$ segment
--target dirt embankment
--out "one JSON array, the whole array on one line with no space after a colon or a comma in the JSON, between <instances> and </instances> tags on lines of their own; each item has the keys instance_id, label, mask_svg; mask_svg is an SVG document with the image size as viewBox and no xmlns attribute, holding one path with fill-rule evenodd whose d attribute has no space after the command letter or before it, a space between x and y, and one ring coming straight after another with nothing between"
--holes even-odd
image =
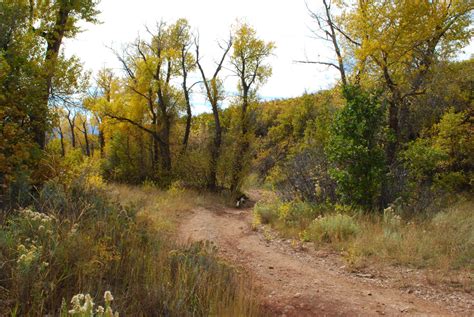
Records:
<instances>
[{"instance_id":1,"label":"dirt embankment","mask_svg":"<svg viewBox=\"0 0 474 317\"><path fill-rule=\"evenodd\" d=\"M431 316L469 316L474 314L472 309L474 301L472 294L464 294L462 298L443 293L438 299L423 298L421 294L412 290L404 290L371 274L349 273L344 269L344 264L336 255L308 250L300 250L288 242L280 239L268 239L268 234L252 230L251 225L252 217L250 208L244 209L225 208L212 210L198 207L189 215L183 219L179 229L179 237L184 242L189 241L210 240L218 246L220 254L229 261L243 268L253 279L257 285L259 295L264 306L272 315L281 316L366 316L387 315L391 316L406 315Z\"/></svg>"}]
</instances>

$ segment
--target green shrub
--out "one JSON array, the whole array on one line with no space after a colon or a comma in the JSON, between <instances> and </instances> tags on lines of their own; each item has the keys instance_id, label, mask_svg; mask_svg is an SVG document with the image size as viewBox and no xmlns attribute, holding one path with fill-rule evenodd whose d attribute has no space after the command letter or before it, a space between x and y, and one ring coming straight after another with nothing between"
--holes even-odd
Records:
<instances>
[{"instance_id":1,"label":"green shrub","mask_svg":"<svg viewBox=\"0 0 474 317\"><path fill-rule=\"evenodd\" d=\"M300 201L295 199L294 201L283 203L279 206L278 210L279 218L287 225L293 227L305 228L311 221L321 214L319 209L318 209L313 205L309 203Z\"/></svg>"},{"instance_id":2,"label":"green shrub","mask_svg":"<svg viewBox=\"0 0 474 317\"><path fill-rule=\"evenodd\" d=\"M468 172L472 170L473 164L474 142L472 136L472 126L467 119L469 113L465 112L455 113L453 109L449 109L441 118L439 122L433 126L430 130L425 131L423 136L409 143L406 149L400 154L405 166L409 173L410 187L409 185L410 196L416 199L419 189L421 181L433 189L439 189L453 193L472 189L472 175Z\"/></svg>"},{"instance_id":3,"label":"green shrub","mask_svg":"<svg viewBox=\"0 0 474 317\"><path fill-rule=\"evenodd\" d=\"M271 202L267 202L261 201L256 204L254 208L254 214L262 224L270 224L274 225L278 223L282 227L286 227L302 229L306 228L312 220L322 213L323 208L321 207L317 208L315 205L297 200L287 202L283 202L277 199Z\"/></svg>"},{"instance_id":4,"label":"green shrub","mask_svg":"<svg viewBox=\"0 0 474 317\"><path fill-rule=\"evenodd\" d=\"M272 203L264 202L259 202L255 205L253 210L254 212L254 216L258 218L259 222L263 224L270 224L275 223L275 222L279 217L278 212L280 205L280 203L281 202L277 201Z\"/></svg>"},{"instance_id":5,"label":"green shrub","mask_svg":"<svg viewBox=\"0 0 474 317\"><path fill-rule=\"evenodd\" d=\"M357 87L345 87L344 94L346 105L336 115L332 124L330 136L326 149L329 160L333 165L329 173L337 183L336 191L342 203L361 206L369 209L377 207L378 201L381 194L382 179L385 171L385 160L383 148L384 130L384 112L377 96L363 91Z\"/></svg>"},{"instance_id":6,"label":"green shrub","mask_svg":"<svg viewBox=\"0 0 474 317\"><path fill-rule=\"evenodd\" d=\"M335 214L322 217L321 216L314 220L310 225L307 230L307 232L309 239L315 242L325 242L330 243L347 241L352 237L356 236L359 231L359 227L352 217L347 215L341 214Z\"/></svg>"}]
</instances>

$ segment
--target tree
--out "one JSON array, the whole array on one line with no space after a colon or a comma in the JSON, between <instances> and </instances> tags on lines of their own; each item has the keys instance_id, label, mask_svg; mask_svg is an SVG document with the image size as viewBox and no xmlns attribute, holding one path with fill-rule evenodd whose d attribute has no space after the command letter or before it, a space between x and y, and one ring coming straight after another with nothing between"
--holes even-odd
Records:
<instances>
[{"instance_id":1,"label":"tree","mask_svg":"<svg viewBox=\"0 0 474 317\"><path fill-rule=\"evenodd\" d=\"M357 45L348 43L354 53L354 57L357 61L357 69L375 81L382 81L388 91L387 98L389 103L388 114L389 119L388 123L393 137L386 149L388 163L393 164L401 144L415 136L410 126L410 106L416 96L424 93L426 79L433 66L438 60L447 59L468 43L473 33L471 22L471 13L474 7L471 1L458 0L436 1L361 0L350 10L343 15L341 20L351 37Z\"/></svg>"},{"instance_id":2,"label":"tree","mask_svg":"<svg viewBox=\"0 0 474 317\"><path fill-rule=\"evenodd\" d=\"M78 125L77 129L83 134L85 143L84 146L84 151L86 156L90 157L92 154L91 149L90 134L88 130L89 127L87 113L79 113L77 117L79 125Z\"/></svg>"},{"instance_id":3,"label":"tree","mask_svg":"<svg viewBox=\"0 0 474 317\"><path fill-rule=\"evenodd\" d=\"M217 185L217 166L220 154L220 150L222 142L222 129L219 114L219 103L223 98L222 83L218 76L221 70L226 57L232 46L232 38L230 38L222 48L223 52L211 79L207 78L204 70L200 62L199 44L196 40L196 61L201 74L207 98L211 105L215 127L213 143L211 147L211 154L210 167L211 169L208 183L208 187L213 190L215 190Z\"/></svg>"},{"instance_id":4,"label":"tree","mask_svg":"<svg viewBox=\"0 0 474 317\"><path fill-rule=\"evenodd\" d=\"M256 37L256 32L253 28L246 24L242 24L238 28L234 36L233 53L231 57L231 62L234 74L238 77L238 85L239 97L241 105L240 112L240 139L238 143L232 174L231 189L232 193L237 193L240 189L241 183L245 174L244 165L247 158L250 147L249 134L250 125L248 112L251 99L255 97L258 87L266 81L271 75L271 67L264 62L272 53L275 47L273 41L268 43Z\"/></svg>"},{"instance_id":5,"label":"tree","mask_svg":"<svg viewBox=\"0 0 474 317\"><path fill-rule=\"evenodd\" d=\"M0 6L0 206L10 201L7 195L14 186L15 182L28 178L38 158L38 154L32 138L33 132L33 126L30 119L32 113L40 106L39 99L41 95L41 46L37 38L33 37L29 28L29 6L27 1L1 1ZM16 196L16 193L12 193L11 197Z\"/></svg>"},{"instance_id":6,"label":"tree","mask_svg":"<svg viewBox=\"0 0 474 317\"><path fill-rule=\"evenodd\" d=\"M180 62L182 81L182 87L186 108L186 122L185 131L183 139L183 152L185 152L187 148L191 129L192 117L192 111L190 99L190 91L194 85L188 86L188 74L196 68L196 60L190 51L192 44L190 29L187 19L179 19L173 26L172 32L172 37L176 42L176 46L180 53Z\"/></svg>"},{"instance_id":7,"label":"tree","mask_svg":"<svg viewBox=\"0 0 474 317\"><path fill-rule=\"evenodd\" d=\"M99 73L97 82L98 86L102 91L103 96L104 100L107 104L110 104L112 100L112 96L114 85L115 80L114 75L111 69L104 69ZM98 133L100 152L102 158L104 157L105 149L105 139L103 123L104 119L98 111L94 111L93 113L95 117L96 121L98 125Z\"/></svg>"},{"instance_id":8,"label":"tree","mask_svg":"<svg viewBox=\"0 0 474 317\"><path fill-rule=\"evenodd\" d=\"M67 0L45 1L34 1L29 1L30 23L30 28L38 35L44 38L46 42L46 46L43 65L45 71L43 75L44 79L42 102L31 115L31 119L34 126L34 139L42 150L45 145L45 135L48 123L48 102L51 94L51 90L61 46L64 38L74 37L80 30L77 24L81 21L96 23L97 21L95 18L99 12L96 9L98 2L94 0ZM40 27L35 28L36 24Z\"/></svg>"},{"instance_id":9,"label":"tree","mask_svg":"<svg viewBox=\"0 0 474 317\"><path fill-rule=\"evenodd\" d=\"M322 0L324 8L324 13L321 14L313 11L308 7L307 8L312 19L316 21L318 27L318 31L313 31L313 34L319 39L325 41L329 41L331 44L335 53L337 62L325 61L314 61L308 60L302 61L298 61L299 63L316 64L334 67L340 74L342 85L345 86L348 84L343 54L340 43L339 42L338 35L342 35L347 40L356 45L359 44L349 36L335 20L331 11L332 4L332 0Z\"/></svg>"},{"instance_id":10,"label":"tree","mask_svg":"<svg viewBox=\"0 0 474 317\"><path fill-rule=\"evenodd\" d=\"M76 135L75 131L76 127L76 121L77 113L69 108L66 108L67 113L66 118L68 122L70 130L71 138L71 144L73 149L76 148Z\"/></svg>"},{"instance_id":11,"label":"tree","mask_svg":"<svg viewBox=\"0 0 474 317\"><path fill-rule=\"evenodd\" d=\"M126 92L130 97L125 104L117 104L116 109L109 109L104 113L107 117L130 124L150 135L153 139L153 164L155 168L161 157L161 171L164 176L163 180L169 179L172 167L171 146L171 133L172 125L182 104L181 90L173 85L174 80L179 77L181 60L180 52L182 48L175 36L180 33L174 31L178 28L177 24L168 26L163 22L159 22L155 32L148 31L151 37L150 42L139 39L125 50L122 55L116 54L127 76L124 80L124 85ZM126 113L124 106L135 107L139 112L135 119Z\"/></svg>"},{"instance_id":12,"label":"tree","mask_svg":"<svg viewBox=\"0 0 474 317\"><path fill-rule=\"evenodd\" d=\"M456 113L452 107L443 114L439 122L435 124L429 129L425 129L420 137L413 141L408 143L406 147L401 153L404 166L408 173L408 180L404 195L409 201L411 206L424 211L437 198L445 199L447 197L441 193L468 192L472 191L472 172L474 168L474 139L472 135L472 118L467 111Z\"/></svg>"},{"instance_id":13,"label":"tree","mask_svg":"<svg viewBox=\"0 0 474 317\"><path fill-rule=\"evenodd\" d=\"M83 105L94 117L98 132L98 140L101 159L105 157L105 147L106 143L104 130L105 126L103 110L106 109L110 109L110 107L113 97L119 92L118 81L112 70L108 68L103 68L98 72L96 82L96 89L87 97L83 101Z\"/></svg>"},{"instance_id":14,"label":"tree","mask_svg":"<svg viewBox=\"0 0 474 317\"><path fill-rule=\"evenodd\" d=\"M329 140L327 144L327 151L330 162L335 164L330 173L337 183L337 192L343 202L369 208L377 207L378 201L381 194L381 184L385 166L383 149L381 142L383 138L383 109L378 101L378 97L362 91L358 87L346 86L343 91L346 101L345 107L337 113L332 126Z\"/></svg>"}]
</instances>

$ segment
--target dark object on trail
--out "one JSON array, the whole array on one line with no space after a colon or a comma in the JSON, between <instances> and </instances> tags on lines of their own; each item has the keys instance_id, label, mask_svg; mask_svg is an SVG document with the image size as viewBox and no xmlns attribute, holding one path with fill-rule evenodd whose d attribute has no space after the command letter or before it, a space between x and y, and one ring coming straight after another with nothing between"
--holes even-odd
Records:
<instances>
[{"instance_id":1,"label":"dark object on trail","mask_svg":"<svg viewBox=\"0 0 474 317\"><path fill-rule=\"evenodd\" d=\"M241 208L243 207L245 202L249 199L245 194L243 194L239 196L236 201L236 208Z\"/></svg>"}]
</instances>

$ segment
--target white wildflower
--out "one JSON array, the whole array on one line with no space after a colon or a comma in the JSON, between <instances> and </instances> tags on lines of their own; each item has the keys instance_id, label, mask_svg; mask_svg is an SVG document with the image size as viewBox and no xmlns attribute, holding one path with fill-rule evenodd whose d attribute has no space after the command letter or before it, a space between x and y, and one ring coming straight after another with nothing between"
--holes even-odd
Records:
<instances>
[{"instance_id":1,"label":"white wildflower","mask_svg":"<svg viewBox=\"0 0 474 317\"><path fill-rule=\"evenodd\" d=\"M104 298L106 302L110 302L114 300L114 299L110 291L106 291L104 294Z\"/></svg>"},{"instance_id":2,"label":"white wildflower","mask_svg":"<svg viewBox=\"0 0 474 317\"><path fill-rule=\"evenodd\" d=\"M90 294L86 294L85 296L85 300L83 308L85 312L92 312L92 311L94 304L94 303Z\"/></svg>"},{"instance_id":3,"label":"white wildflower","mask_svg":"<svg viewBox=\"0 0 474 317\"><path fill-rule=\"evenodd\" d=\"M73 296L71 300L72 305L73 303L73 308L80 308L82 300L84 299L84 295L82 294L78 294L74 296Z\"/></svg>"}]
</instances>

